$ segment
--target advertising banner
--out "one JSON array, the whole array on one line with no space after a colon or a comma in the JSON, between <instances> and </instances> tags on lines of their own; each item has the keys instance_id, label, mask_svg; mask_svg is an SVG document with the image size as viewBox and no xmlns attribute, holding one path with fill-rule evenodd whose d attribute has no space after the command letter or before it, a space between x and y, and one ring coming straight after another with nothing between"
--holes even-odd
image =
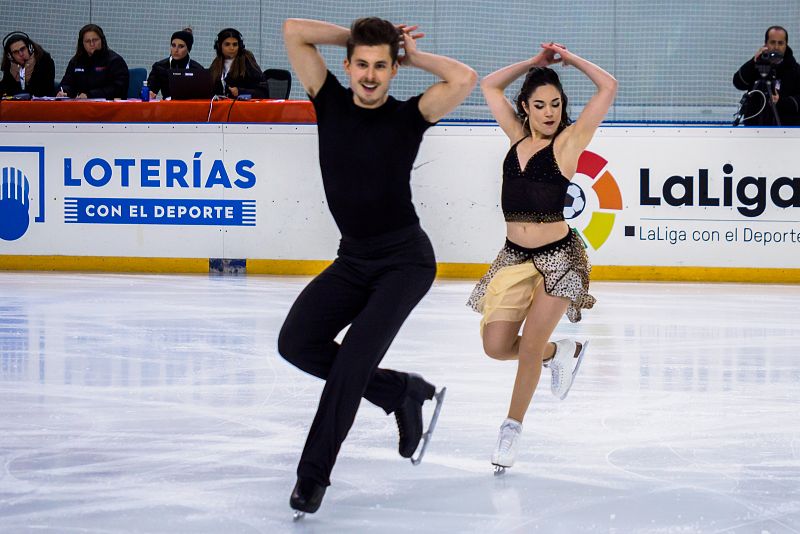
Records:
<instances>
[{"instance_id":1,"label":"advertising banner","mask_svg":"<svg viewBox=\"0 0 800 534\"><path fill-rule=\"evenodd\" d=\"M335 256L339 234L328 211L320 176L315 125L273 124L1 124L0 131L0 256L35 256L159 258L239 258L247 260L329 260ZM800 172L794 151L800 132L792 129L602 127L580 160L565 200L565 218L580 233L594 266L746 268L800 268ZM510 143L496 126L445 124L430 129L422 145L412 175L413 197L424 228L430 233L440 264L487 264L494 258L506 235L500 204L501 167Z\"/></svg>"}]
</instances>

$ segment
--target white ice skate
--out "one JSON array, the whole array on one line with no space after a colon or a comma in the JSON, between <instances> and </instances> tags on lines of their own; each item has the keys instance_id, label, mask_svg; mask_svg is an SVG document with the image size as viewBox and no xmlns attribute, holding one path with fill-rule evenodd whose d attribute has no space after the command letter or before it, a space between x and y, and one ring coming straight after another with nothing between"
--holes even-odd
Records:
<instances>
[{"instance_id":1,"label":"white ice skate","mask_svg":"<svg viewBox=\"0 0 800 534\"><path fill-rule=\"evenodd\" d=\"M433 395L436 405L427 429L422 435L421 440L422 444L416 457L411 456L410 460L413 465L417 465L421 462L434 431L437 423L447 388L442 386L442 389Z\"/></svg>"},{"instance_id":2,"label":"white ice skate","mask_svg":"<svg viewBox=\"0 0 800 534\"><path fill-rule=\"evenodd\" d=\"M495 466L494 471L495 475L500 475L504 473L507 468L513 466L518 449L522 428L522 424L510 418L506 418L500 429L496 446L492 456L491 463Z\"/></svg>"},{"instance_id":3,"label":"white ice skate","mask_svg":"<svg viewBox=\"0 0 800 534\"><path fill-rule=\"evenodd\" d=\"M551 370L551 390L554 396L562 400L565 399L572 386L575 377L579 369L589 341L576 342L568 339L555 341L556 348L556 352L554 356L549 362L549 367Z\"/></svg>"}]
</instances>

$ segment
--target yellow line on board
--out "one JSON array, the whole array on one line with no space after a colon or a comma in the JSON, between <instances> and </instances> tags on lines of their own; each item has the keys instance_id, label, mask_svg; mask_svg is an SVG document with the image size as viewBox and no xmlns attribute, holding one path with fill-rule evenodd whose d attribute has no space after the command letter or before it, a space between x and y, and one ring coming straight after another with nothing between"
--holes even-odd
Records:
<instances>
[{"instance_id":1,"label":"yellow line on board","mask_svg":"<svg viewBox=\"0 0 800 534\"><path fill-rule=\"evenodd\" d=\"M0 270L15 271L72 271L178 273L209 273L209 260L196 258L160 258L81 256L40 256L0 255ZM773 283L800 283L800 269L642 266L593 266L591 277L592 281L675 281ZM331 260L290 260L250 259L246 262L246 273L251 274L292 275L316 275L330 264ZM437 277L445 279L464 279L477 280L488 270L489 264L471 263L438 263Z\"/></svg>"},{"instance_id":2,"label":"yellow line on board","mask_svg":"<svg viewBox=\"0 0 800 534\"><path fill-rule=\"evenodd\" d=\"M209 273L209 259L179 258L108 257L104 256L20 256L0 255L0 270L29 271L78 271L101 272L142 272L165 273Z\"/></svg>"},{"instance_id":3,"label":"yellow line on board","mask_svg":"<svg viewBox=\"0 0 800 534\"><path fill-rule=\"evenodd\" d=\"M291 275L317 275L333 262L330 260L279 260L257 259L247 259L247 274L254 274Z\"/></svg>"},{"instance_id":4,"label":"yellow line on board","mask_svg":"<svg viewBox=\"0 0 800 534\"><path fill-rule=\"evenodd\" d=\"M736 282L759 283L800 283L800 269L768 268L675 267L661 266L593 266L591 276L591 280L622 281L678 281L701 282Z\"/></svg>"}]
</instances>

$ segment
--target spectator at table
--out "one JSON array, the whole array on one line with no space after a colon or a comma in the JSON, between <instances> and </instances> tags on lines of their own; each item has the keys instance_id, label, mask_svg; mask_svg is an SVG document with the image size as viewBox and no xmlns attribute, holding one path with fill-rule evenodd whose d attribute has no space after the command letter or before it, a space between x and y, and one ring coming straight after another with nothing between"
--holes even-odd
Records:
<instances>
[{"instance_id":1,"label":"spectator at table","mask_svg":"<svg viewBox=\"0 0 800 534\"><path fill-rule=\"evenodd\" d=\"M147 81L150 89L150 98L154 99L160 91L164 99L170 97L169 78L170 69L204 70L204 67L189 57L193 44L193 36L191 28L183 28L185 29L173 33L171 38L170 55L166 58L159 61L153 64Z\"/></svg>"},{"instance_id":2,"label":"spectator at table","mask_svg":"<svg viewBox=\"0 0 800 534\"><path fill-rule=\"evenodd\" d=\"M4 76L0 82L0 96L12 96L22 94L26 94L39 97L44 96L52 96L55 92L54 88L55 66L52 57L37 43L32 40L25 32L15 31L7 35L3 41L3 56L0 68Z\"/></svg>"},{"instance_id":3,"label":"spectator at table","mask_svg":"<svg viewBox=\"0 0 800 534\"><path fill-rule=\"evenodd\" d=\"M128 66L123 58L108 47L107 39L102 29L98 25L88 24L80 29L75 54L69 62L60 86L57 96L68 96L74 98L103 98L110 99L119 98L123 99L127 97L129 78Z\"/></svg>"},{"instance_id":4,"label":"spectator at table","mask_svg":"<svg viewBox=\"0 0 800 534\"><path fill-rule=\"evenodd\" d=\"M214 94L237 98L242 94L248 94L257 98L266 98L266 93L262 84L263 74L253 54L246 49L241 33L233 28L227 28L220 31L214 43L214 49L217 54L210 67L212 78L215 82Z\"/></svg>"}]
</instances>

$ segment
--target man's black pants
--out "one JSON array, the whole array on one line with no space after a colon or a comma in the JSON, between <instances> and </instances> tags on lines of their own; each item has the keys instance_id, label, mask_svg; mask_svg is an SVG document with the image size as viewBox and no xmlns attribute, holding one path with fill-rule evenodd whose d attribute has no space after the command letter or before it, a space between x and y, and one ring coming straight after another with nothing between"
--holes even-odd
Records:
<instances>
[{"instance_id":1,"label":"man's black pants","mask_svg":"<svg viewBox=\"0 0 800 534\"><path fill-rule=\"evenodd\" d=\"M342 443L352 425L362 396L388 413L393 412L405 398L408 381L407 373L377 367L406 318L432 285L436 270L434 253L428 237L417 225L373 238L360 239L342 238L336 260L301 292L287 316L278 338L278 349L281 355L292 364L326 382L297 470L297 476L311 479L324 486L330 485L329 477ZM339 345L333 339L349 324L350 328Z\"/></svg>"}]
</instances>

